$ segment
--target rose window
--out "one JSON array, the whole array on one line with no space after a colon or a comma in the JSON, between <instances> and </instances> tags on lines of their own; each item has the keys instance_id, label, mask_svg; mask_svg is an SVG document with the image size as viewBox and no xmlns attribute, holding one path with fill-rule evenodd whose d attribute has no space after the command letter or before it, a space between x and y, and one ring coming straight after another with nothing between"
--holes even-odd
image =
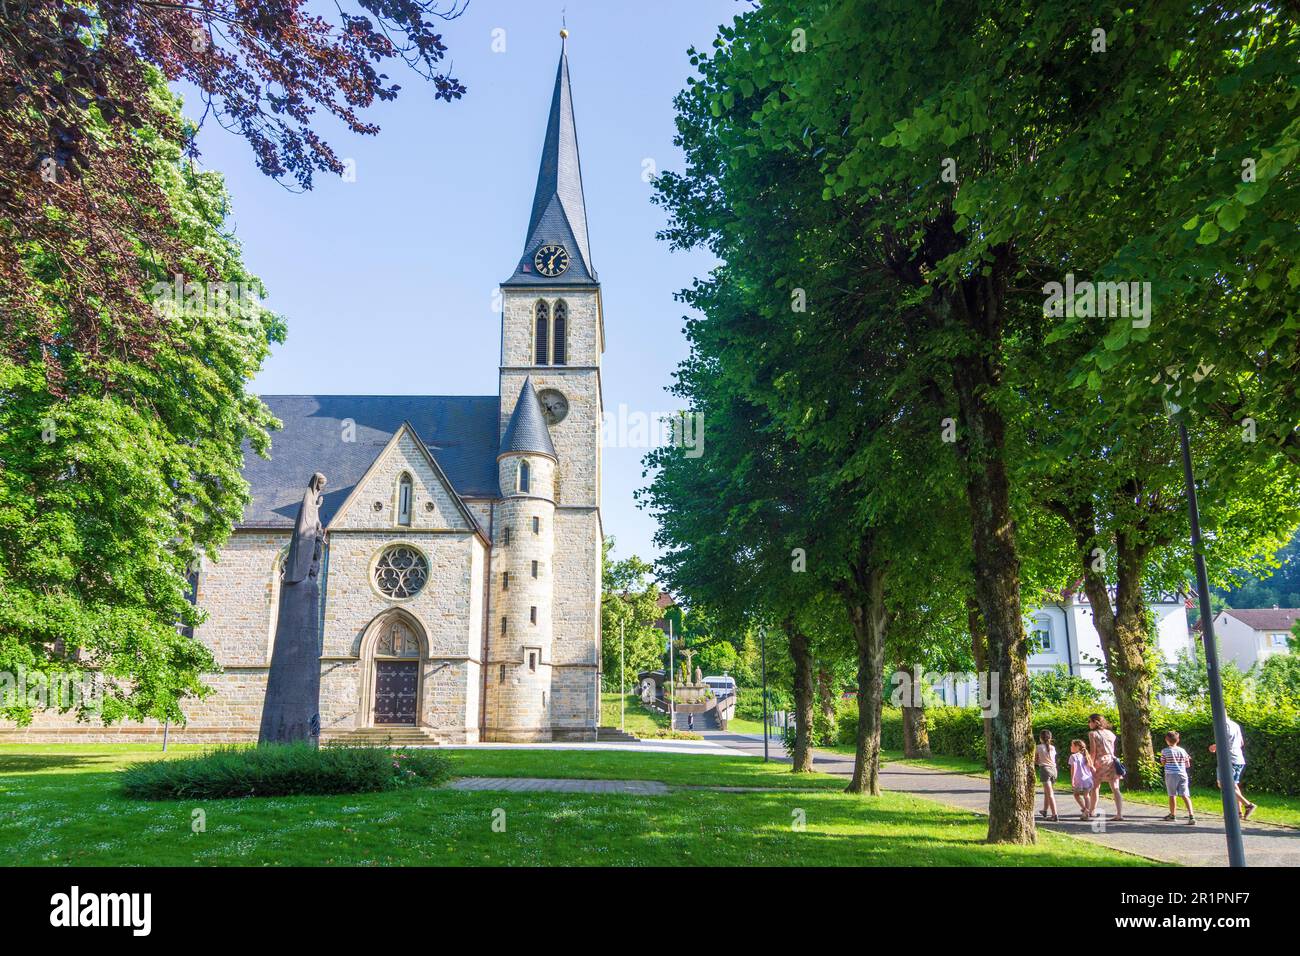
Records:
<instances>
[{"instance_id":1,"label":"rose window","mask_svg":"<svg viewBox=\"0 0 1300 956\"><path fill-rule=\"evenodd\" d=\"M412 597L419 592L427 581L428 567L426 559L417 550L404 546L396 546L384 551L375 567L374 576L376 587L386 596L399 599Z\"/></svg>"}]
</instances>

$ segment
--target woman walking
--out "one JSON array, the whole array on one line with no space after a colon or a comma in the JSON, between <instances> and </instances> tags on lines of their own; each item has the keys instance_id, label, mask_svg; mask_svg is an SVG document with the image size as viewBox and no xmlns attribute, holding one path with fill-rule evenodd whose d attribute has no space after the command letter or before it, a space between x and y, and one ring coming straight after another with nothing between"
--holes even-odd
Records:
<instances>
[{"instance_id":1,"label":"woman walking","mask_svg":"<svg viewBox=\"0 0 1300 956\"><path fill-rule=\"evenodd\" d=\"M1120 785L1122 767L1115 755L1116 736L1104 717L1094 713L1089 718L1088 748L1095 768L1092 801L1092 807L1096 808L1102 783L1109 785L1115 801L1116 811L1113 821L1123 821L1123 802Z\"/></svg>"}]
</instances>

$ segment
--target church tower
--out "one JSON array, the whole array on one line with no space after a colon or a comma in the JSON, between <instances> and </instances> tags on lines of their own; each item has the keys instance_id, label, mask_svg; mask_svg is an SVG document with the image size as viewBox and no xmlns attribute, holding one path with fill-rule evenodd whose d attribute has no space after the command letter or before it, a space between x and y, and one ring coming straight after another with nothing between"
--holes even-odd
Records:
<instances>
[{"instance_id":1,"label":"church tower","mask_svg":"<svg viewBox=\"0 0 1300 956\"><path fill-rule=\"evenodd\" d=\"M600 364L604 346L600 287L591 257L566 49L563 40L523 255L502 286L499 476L502 496L494 515L492 607L485 678L485 738L489 740L594 739L599 713L601 572L603 541L600 512L601 478L601 417Z\"/></svg>"}]
</instances>

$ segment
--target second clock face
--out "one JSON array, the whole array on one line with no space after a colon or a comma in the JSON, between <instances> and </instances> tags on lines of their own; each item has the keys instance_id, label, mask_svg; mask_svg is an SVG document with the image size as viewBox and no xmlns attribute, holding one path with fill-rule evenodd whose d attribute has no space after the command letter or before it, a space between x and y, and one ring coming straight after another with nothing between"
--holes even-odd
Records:
<instances>
[{"instance_id":1,"label":"second clock face","mask_svg":"<svg viewBox=\"0 0 1300 956\"><path fill-rule=\"evenodd\" d=\"M539 394L548 424L554 425L561 421L567 416L569 409L568 399L560 391L553 389L544 389Z\"/></svg>"},{"instance_id":2,"label":"second clock face","mask_svg":"<svg viewBox=\"0 0 1300 956\"><path fill-rule=\"evenodd\" d=\"M562 245L554 244L540 246L535 254L534 265L538 273L545 277L553 277L558 276L565 272L569 266L569 255L567 251Z\"/></svg>"}]
</instances>

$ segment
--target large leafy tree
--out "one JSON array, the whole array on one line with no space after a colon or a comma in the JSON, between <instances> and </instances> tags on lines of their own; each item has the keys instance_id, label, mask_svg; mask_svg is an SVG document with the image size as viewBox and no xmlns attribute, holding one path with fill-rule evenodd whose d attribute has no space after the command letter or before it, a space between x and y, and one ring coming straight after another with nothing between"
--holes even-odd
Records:
<instances>
[{"instance_id":1,"label":"large leafy tree","mask_svg":"<svg viewBox=\"0 0 1300 956\"><path fill-rule=\"evenodd\" d=\"M1300 607L1300 532L1273 557L1273 561L1262 567L1234 569L1231 579L1215 597L1222 601L1226 600L1226 606L1241 608Z\"/></svg>"},{"instance_id":2,"label":"large leafy tree","mask_svg":"<svg viewBox=\"0 0 1300 956\"><path fill-rule=\"evenodd\" d=\"M835 526L820 481L807 479L817 466L759 409L746 401L732 386L725 361L698 349L678 371L675 391L702 420L703 455L690 458L682 448L667 446L649 454L647 464L656 470L655 479L638 497L658 518L657 542L665 548L658 567L672 590L706 609L713 629L742 633L750 621L781 631L788 652L797 718L792 768L797 772L810 771L814 697L814 644L828 640L815 598L829 593L838 559L828 556L827 530ZM743 302L731 296L729 303L743 310Z\"/></svg>"},{"instance_id":3,"label":"large leafy tree","mask_svg":"<svg viewBox=\"0 0 1300 956\"><path fill-rule=\"evenodd\" d=\"M777 87L729 56L735 45L711 59L695 56L704 77L678 98L680 140L689 163L685 175L666 174L657 185L672 218L664 236L678 247L705 244L728 264L682 294L705 318L687 323L694 353L707 370L703 385L753 409L742 448L785 443L795 464L773 497L807 498L812 506L801 520L823 543L821 566L845 607L858 650L859 738L853 788L865 793L878 790L879 730L887 636L893 616L905 610L913 623L945 602L960 604L970 576L967 548L951 539L968 525L951 445L942 444L948 412L944 364L916 351L913 330L921 325L908 289L882 267L889 244L867 232L864 213L853 202L822 198L824 180L816 150L806 141L772 145L748 137L757 108ZM698 535L680 538L697 554L707 549ZM751 482L757 469L742 460L738 473ZM697 402L703 389L686 380L689 392ZM757 604L767 596L745 592Z\"/></svg>"},{"instance_id":4,"label":"large leafy tree","mask_svg":"<svg viewBox=\"0 0 1300 956\"><path fill-rule=\"evenodd\" d=\"M924 408L947 408L954 443L945 449L936 427L924 456L955 455L970 535L974 645L1001 680L997 715L991 721L990 839L1023 842L1034 838L1022 580L1048 576L1026 572L1021 521L1032 498L1016 485L1025 444L1017 433L1022 386L1040 408L1042 377L1055 374L1084 396L1052 405L1053 414L1082 413L1086 429L1108 415L1113 429L1088 435L1090 453L1121 437L1138 445L1171 386L1188 416L1253 426L1263 438L1242 450L1247 468L1273 468L1273 454L1293 454L1300 411L1294 392L1296 262L1296 26L1279 4L1175 4L1110 12L1100 24L1094 5L1072 0L924 7L901 1L840 3L772 0L723 29L678 106L688 174L664 180L663 192L676 217L669 237L683 245L706 243L734 270L741 294L766 302L745 334L719 340L718 354L745 353L754 380L737 379L748 398L792 426L811 430L846 409L839 440L864 447L862 460L892 465L906 443L876 437ZM1129 313L1070 308L1045 330L1043 284L1072 270L1095 279L1150 281L1159 306L1151 323ZM784 321L771 305L820 283L840 327ZM1112 535L1133 537L1140 510L1117 507L1112 485L1097 488ZM862 530L888 528L896 495L879 495ZM1051 364L1027 367L1041 343L1063 346ZM818 393L816 402L790 401L795 391Z\"/></svg>"},{"instance_id":5,"label":"large leafy tree","mask_svg":"<svg viewBox=\"0 0 1300 956\"><path fill-rule=\"evenodd\" d=\"M186 631L202 619L189 600L188 572L200 554L214 555L247 502L247 486L241 476L243 442L265 454L272 418L262 402L245 390L275 341L283 340L283 324L252 297L240 295L218 301L186 296L158 299L149 354L87 355L57 339L57 356L40 347L40 333L28 326L16 342L22 358L0 356L0 670L15 671L19 665L46 673L92 667L107 680L103 719L183 719L180 701L203 691L200 674L216 669L209 652ZM225 223L230 203L219 174L197 170L173 139L146 128L136 132L169 225L169 242L190 252L177 263L153 260L146 248L137 248L135 269L162 288L175 289L177 267L184 291L207 290L194 281L212 276L257 294L261 283L244 268L238 244ZM67 318L76 306L63 297L68 278L57 256L40 245L25 245L21 267L36 281L40 297ZM179 105L155 72L141 107L181 124ZM96 168L87 172L96 189L112 189ZM27 719L30 709L20 701L6 716Z\"/></svg>"},{"instance_id":6,"label":"large leafy tree","mask_svg":"<svg viewBox=\"0 0 1300 956\"><path fill-rule=\"evenodd\" d=\"M336 20L310 10L306 0L205 0L201 2L118 0L27 0L5 4L0 19L0 315L7 354L20 362L43 358L55 388L69 363L107 382L112 360L150 355L162 346L166 330L150 304L151 271L140 263L141 249L169 275L185 270L216 282L223 264L201 247L186 246L153 169L154 156L146 140L161 138L191 148L193 132L150 92L155 74L194 85L203 97L203 114L248 139L262 172L310 188L314 171L342 172L344 164L311 124L322 111L360 135L378 132L361 114L377 100L392 100L401 88L382 71L390 64L404 62L432 82L436 97L449 101L463 95L464 87L440 67L447 50L434 24L459 14L462 4L421 0L364 0L336 6Z\"/></svg>"},{"instance_id":7,"label":"large leafy tree","mask_svg":"<svg viewBox=\"0 0 1300 956\"><path fill-rule=\"evenodd\" d=\"M1153 593L1176 593L1186 579L1191 556L1187 545L1184 477L1176 431L1167 417L1155 410L1144 420L1117 421L1108 415L1110 395L1099 397L1038 381L1031 392L1044 405L1028 419L1016 475L1037 504L1062 521L1061 534L1073 549L1071 586L1086 593L1101 643L1107 678L1114 689L1126 762L1134 769L1129 785L1140 786L1156 774L1151 742L1152 701L1160 660L1148 608ZM1217 581L1227 580L1233 568L1261 567L1288 538L1300 519L1296 469L1274 445L1247 451L1240 427L1209 418L1193 424L1192 439L1203 523L1214 532L1205 549Z\"/></svg>"}]
</instances>

